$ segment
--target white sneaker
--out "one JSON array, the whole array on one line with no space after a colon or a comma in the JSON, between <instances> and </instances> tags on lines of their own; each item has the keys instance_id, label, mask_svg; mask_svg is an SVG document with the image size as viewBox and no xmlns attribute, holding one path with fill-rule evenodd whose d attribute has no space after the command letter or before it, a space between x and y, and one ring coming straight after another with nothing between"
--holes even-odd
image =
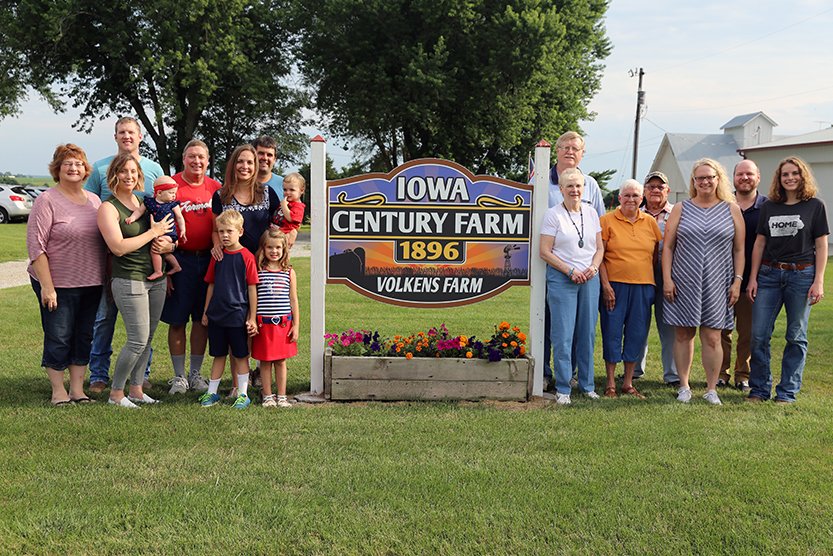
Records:
<instances>
[{"instance_id":1,"label":"white sneaker","mask_svg":"<svg viewBox=\"0 0 833 556\"><path fill-rule=\"evenodd\" d=\"M186 393L189 387L188 382L184 377L175 376L167 383L172 386L169 390L169 395Z\"/></svg>"},{"instance_id":2,"label":"white sneaker","mask_svg":"<svg viewBox=\"0 0 833 556\"><path fill-rule=\"evenodd\" d=\"M591 390L592 391L585 392L585 396L590 399L595 400L601 399L600 398L600 397L596 392Z\"/></svg>"},{"instance_id":3,"label":"white sneaker","mask_svg":"<svg viewBox=\"0 0 833 556\"><path fill-rule=\"evenodd\" d=\"M713 405L722 405L722 403L718 396L717 392L714 390L710 390L705 393L703 397L707 402Z\"/></svg>"},{"instance_id":4,"label":"white sneaker","mask_svg":"<svg viewBox=\"0 0 833 556\"><path fill-rule=\"evenodd\" d=\"M115 402L112 398L108 398L108 404L115 405L123 408L132 409L139 409L139 406L135 404L126 397L123 397L119 402Z\"/></svg>"},{"instance_id":5,"label":"white sneaker","mask_svg":"<svg viewBox=\"0 0 833 556\"><path fill-rule=\"evenodd\" d=\"M209 385L207 381L200 374L196 374L189 377L188 382L188 388L193 391L198 392L207 392Z\"/></svg>"},{"instance_id":6,"label":"white sneaker","mask_svg":"<svg viewBox=\"0 0 833 556\"><path fill-rule=\"evenodd\" d=\"M690 388L681 387L678 391L677 401L684 403L690 402L692 395Z\"/></svg>"},{"instance_id":7,"label":"white sneaker","mask_svg":"<svg viewBox=\"0 0 833 556\"><path fill-rule=\"evenodd\" d=\"M567 405L571 404L570 394L566 394L557 393L556 396L556 404L561 405Z\"/></svg>"},{"instance_id":8,"label":"white sneaker","mask_svg":"<svg viewBox=\"0 0 833 556\"><path fill-rule=\"evenodd\" d=\"M288 400L286 396L280 396L280 394L277 398L277 406L279 407L286 408L290 408L293 406L292 405Z\"/></svg>"},{"instance_id":9,"label":"white sneaker","mask_svg":"<svg viewBox=\"0 0 833 556\"><path fill-rule=\"evenodd\" d=\"M133 397L128 395L128 399L135 404L155 404L160 403L160 401L151 397L143 392L142 398Z\"/></svg>"}]
</instances>

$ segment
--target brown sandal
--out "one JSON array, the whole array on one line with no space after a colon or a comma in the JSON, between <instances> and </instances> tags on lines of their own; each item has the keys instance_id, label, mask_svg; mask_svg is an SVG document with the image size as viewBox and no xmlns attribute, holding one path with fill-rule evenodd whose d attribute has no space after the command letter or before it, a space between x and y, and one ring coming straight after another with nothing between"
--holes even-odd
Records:
<instances>
[{"instance_id":1,"label":"brown sandal","mask_svg":"<svg viewBox=\"0 0 833 556\"><path fill-rule=\"evenodd\" d=\"M615 387L609 387L605 389L604 394L605 397L613 399L613 398L617 398L617 394L616 389Z\"/></svg>"},{"instance_id":2,"label":"brown sandal","mask_svg":"<svg viewBox=\"0 0 833 556\"><path fill-rule=\"evenodd\" d=\"M637 391L635 387L631 386L627 389L623 388L622 390L622 394L625 394L633 396L637 398L638 399L643 400L646 398L642 394Z\"/></svg>"}]
</instances>

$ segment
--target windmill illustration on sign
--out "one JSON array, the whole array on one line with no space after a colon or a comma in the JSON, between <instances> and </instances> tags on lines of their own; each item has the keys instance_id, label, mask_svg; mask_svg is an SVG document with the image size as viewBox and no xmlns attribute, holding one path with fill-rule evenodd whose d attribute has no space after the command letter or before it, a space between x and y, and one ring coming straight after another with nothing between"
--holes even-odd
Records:
<instances>
[{"instance_id":1,"label":"windmill illustration on sign","mask_svg":"<svg viewBox=\"0 0 833 556\"><path fill-rule=\"evenodd\" d=\"M503 250L504 254L504 272L507 276L511 273L511 251L520 250L520 248L516 245L506 245Z\"/></svg>"}]
</instances>

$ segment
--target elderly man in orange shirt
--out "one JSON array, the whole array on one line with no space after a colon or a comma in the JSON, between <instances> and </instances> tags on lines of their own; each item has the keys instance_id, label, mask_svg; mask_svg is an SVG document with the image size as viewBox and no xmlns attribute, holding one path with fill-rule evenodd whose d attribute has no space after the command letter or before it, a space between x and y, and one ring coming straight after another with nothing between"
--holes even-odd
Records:
<instances>
[{"instance_id":1,"label":"elderly man in orange shirt","mask_svg":"<svg viewBox=\"0 0 833 556\"><path fill-rule=\"evenodd\" d=\"M643 399L632 383L635 364L641 357L650 324L650 312L655 293L653 262L662 236L655 219L639 210L643 195L643 186L637 180L626 180L621 186L619 194L620 205L615 211L605 214L600 220L604 245L604 259L600 269L601 286L600 319L607 383L604 396L612 398L617 397L615 382L615 369L618 362L624 361L624 375L621 393Z\"/></svg>"}]
</instances>

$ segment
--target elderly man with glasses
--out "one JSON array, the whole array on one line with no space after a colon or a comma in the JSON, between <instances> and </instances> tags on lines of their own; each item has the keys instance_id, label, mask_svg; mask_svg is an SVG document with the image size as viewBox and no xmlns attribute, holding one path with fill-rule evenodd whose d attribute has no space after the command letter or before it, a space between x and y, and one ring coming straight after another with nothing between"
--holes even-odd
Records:
<instances>
[{"instance_id":1,"label":"elderly man with glasses","mask_svg":"<svg viewBox=\"0 0 833 556\"><path fill-rule=\"evenodd\" d=\"M674 328L663 321L663 280L660 256L654 260L654 274L656 286L654 305L654 309L656 325L661 344L661 354L664 383L677 388L680 382L673 356ZM641 210L655 218L661 233L664 237L666 224L674 205L668 201L669 190L668 179L664 173L657 171L648 174L645 179L644 188L645 203ZM647 340L643 350L643 356L641 361L637 362L633 377L638 380L644 373L647 355ZM662 242L660 242L658 253L662 253Z\"/></svg>"}]
</instances>

